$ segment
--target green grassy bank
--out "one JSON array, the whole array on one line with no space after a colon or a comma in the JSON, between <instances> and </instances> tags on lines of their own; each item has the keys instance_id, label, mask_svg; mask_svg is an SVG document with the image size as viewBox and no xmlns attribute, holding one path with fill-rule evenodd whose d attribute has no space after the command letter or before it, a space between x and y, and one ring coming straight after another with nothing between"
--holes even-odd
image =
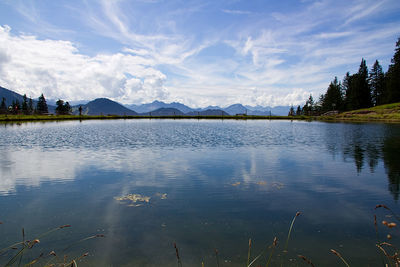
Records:
<instances>
[{"instance_id":1,"label":"green grassy bank","mask_svg":"<svg viewBox=\"0 0 400 267\"><path fill-rule=\"evenodd\" d=\"M323 116L268 116L246 115L239 115L223 116L219 115L215 116L189 116L185 115L165 116L139 116L101 115L32 115L0 115L0 122L18 122L41 121L51 121L74 120L97 120L120 119L199 119L197 120L206 119L215 119L222 120L220 119L235 120L309 120L332 121L343 121L366 122L387 122L400 123L400 103L393 103L391 104L383 105L370 108L351 111L340 113L335 115Z\"/></svg>"},{"instance_id":2,"label":"green grassy bank","mask_svg":"<svg viewBox=\"0 0 400 267\"><path fill-rule=\"evenodd\" d=\"M400 103L394 103L390 104L382 105L370 108L351 111L341 113L336 115L326 116L321 116L317 118L318 120L333 121L348 121L371 122L387 122L400 123Z\"/></svg>"}]
</instances>

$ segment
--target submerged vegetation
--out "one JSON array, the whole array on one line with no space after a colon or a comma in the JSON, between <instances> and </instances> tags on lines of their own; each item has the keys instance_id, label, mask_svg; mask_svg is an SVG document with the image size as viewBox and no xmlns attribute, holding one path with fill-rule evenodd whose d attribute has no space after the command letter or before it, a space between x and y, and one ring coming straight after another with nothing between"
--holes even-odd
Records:
<instances>
[{"instance_id":1,"label":"submerged vegetation","mask_svg":"<svg viewBox=\"0 0 400 267\"><path fill-rule=\"evenodd\" d=\"M63 229L71 227L71 225L64 225L52 229L34 238L27 240L24 229L22 229L22 240L0 250L0 261L5 267L18 266L37 266L54 267L58 266L63 267L77 267L82 260L89 255L89 252L82 253L77 256L70 258L65 254L69 248L77 244L88 240L106 237L101 234L93 235L74 242L58 252L52 250L45 253L43 252L30 259L33 253L27 253L40 245L42 239L55 232ZM249 239L246 263L245 267L258 266L285 266L295 264L297 267L302 262L309 266L315 266L311 259L307 256L301 255L297 255L297 260L302 260L297 262L292 253L289 259L289 243L296 219L302 214L297 211L290 224L283 249L280 250L279 245L278 238L274 237L272 243L268 245L254 257L252 257L252 239ZM381 253L382 266L400 266L400 250L392 243L392 232L397 229L397 224L394 220L400 223L400 216L387 206L383 204L375 205L375 211L384 210L389 212L389 214L381 214L385 219L380 222L376 213L373 217L373 222L376 234L376 243L377 253ZM351 266L347 258L351 258L351 253L347 252L346 258L336 249L331 248L330 251L338 260L342 266ZM178 267L184 267L184 262L180 254L177 244L173 243ZM215 248L215 263L211 265L220 267L219 256L219 251ZM200 262L202 267L206 266L204 262ZM142 201L149 201L147 199Z\"/></svg>"},{"instance_id":2,"label":"submerged vegetation","mask_svg":"<svg viewBox=\"0 0 400 267\"><path fill-rule=\"evenodd\" d=\"M293 265L296 260L294 259L288 259L289 249L289 243L296 219L300 216L301 212L297 212L291 221L283 250L279 251L278 238L274 236L272 243L269 245L255 257L251 258L252 250L252 239L249 239L246 267L257 266L282 266ZM377 214L374 214L373 219L376 235L376 243L377 253L382 254L382 266L400 266L400 250L391 242L392 236L391 232L397 228L397 223L384 220L381 221L382 227L379 226ZM343 256L337 249L331 248L330 253L338 259L338 265L350 267L351 263L348 258L351 258L351 253L346 251L346 256ZM374 210L383 209L389 211L389 214L382 215L386 218L400 222L400 216L396 214L390 208L382 204L378 204ZM302 260L306 265L314 267L315 266L311 259L303 255L297 255L298 259ZM176 244L174 242L174 247L176 251L177 263L178 267L182 267L183 263ZM218 256L218 250L215 248L216 262L212 266L220 267ZM383 232L383 239L381 236L379 229ZM301 261L295 264L297 266L301 265ZM201 265L202 267L206 266L202 261Z\"/></svg>"},{"instance_id":3,"label":"submerged vegetation","mask_svg":"<svg viewBox=\"0 0 400 267\"><path fill-rule=\"evenodd\" d=\"M71 258L65 253L70 248L79 243L92 239L105 237L104 235L100 234L93 235L79 240L69 245L57 253L53 250L46 252L47 253L42 252L34 258L28 258L33 254L29 252L40 245L42 239L55 232L63 229L71 227L71 225L64 225L52 229L27 241L24 228L22 230L22 241L13 244L0 250L0 263L4 264L3 267L19 266L23 266L27 267L32 266L57 267L55 266L64 267L77 267L79 262L85 257L89 256L89 252L83 253L75 257Z\"/></svg>"}]
</instances>

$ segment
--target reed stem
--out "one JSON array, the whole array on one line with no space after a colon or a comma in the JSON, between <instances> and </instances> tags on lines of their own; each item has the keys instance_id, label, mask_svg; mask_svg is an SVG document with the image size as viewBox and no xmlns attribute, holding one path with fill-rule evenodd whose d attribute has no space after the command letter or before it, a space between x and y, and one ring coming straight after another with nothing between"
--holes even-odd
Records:
<instances>
[{"instance_id":1,"label":"reed stem","mask_svg":"<svg viewBox=\"0 0 400 267\"><path fill-rule=\"evenodd\" d=\"M331 252L342 260L342 261L347 267L351 267L350 266L346 261L341 255L340 253L333 249L331 249Z\"/></svg>"},{"instance_id":2,"label":"reed stem","mask_svg":"<svg viewBox=\"0 0 400 267\"><path fill-rule=\"evenodd\" d=\"M248 267L250 262L251 248L251 243L252 245L251 241L251 237L249 240L248 247L248 254L246 267Z\"/></svg>"},{"instance_id":3,"label":"reed stem","mask_svg":"<svg viewBox=\"0 0 400 267\"><path fill-rule=\"evenodd\" d=\"M274 251L274 250L277 245L277 239L275 236L273 242L271 246L271 251L269 257L267 261L266 267L268 267L271 261Z\"/></svg>"}]
</instances>

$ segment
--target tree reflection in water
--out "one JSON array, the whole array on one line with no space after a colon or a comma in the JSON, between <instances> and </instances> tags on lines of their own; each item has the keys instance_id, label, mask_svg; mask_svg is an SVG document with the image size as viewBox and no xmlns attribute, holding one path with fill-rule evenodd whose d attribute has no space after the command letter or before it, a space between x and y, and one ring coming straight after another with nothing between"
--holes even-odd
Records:
<instances>
[{"instance_id":1,"label":"tree reflection in water","mask_svg":"<svg viewBox=\"0 0 400 267\"><path fill-rule=\"evenodd\" d=\"M400 190L400 129L399 125L387 124L389 125L375 124L359 124L356 128L349 131L343 128L354 127L354 124L344 124L342 128L335 131L328 131L327 146L328 150L333 154L342 153L345 162L349 157L354 161L358 174L364 169L367 164L371 173L374 173L380 161L382 160L388 177L388 189L393 196L395 200L399 200Z\"/></svg>"}]
</instances>

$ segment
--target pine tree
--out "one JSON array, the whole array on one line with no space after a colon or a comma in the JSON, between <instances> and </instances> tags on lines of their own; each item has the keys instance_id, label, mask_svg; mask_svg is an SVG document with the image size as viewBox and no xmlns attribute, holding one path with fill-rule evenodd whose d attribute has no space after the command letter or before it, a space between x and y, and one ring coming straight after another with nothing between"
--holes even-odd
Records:
<instances>
[{"instance_id":1,"label":"pine tree","mask_svg":"<svg viewBox=\"0 0 400 267\"><path fill-rule=\"evenodd\" d=\"M348 71L343 79L342 86L343 104L343 109L345 110L349 110L350 103L349 102L348 95L349 97L349 89L350 81L351 77L349 72Z\"/></svg>"},{"instance_id":2,"label":"pine tree","mask_svg":"<svg viewBox=\"0 0 400 267\"><path fill-rule=\"evenodd\" d=\"M385 77L381 67L378 61L379 60L376 60L370 72L369 79L369 83L371 90L371 97L372 103L374 106L384 104L385 94L385 90L384 81Z\"/></svg>"},{"instance_id":3,"label":"pine tree","mask_svg":"<svg viewBox=\"0 0 400 267\"><path fill-rule=\"evenodd\" d=\"M314 101L312 95L310 94L309 98L306 102L305 107L306 105L307 114L305 115L313 115L314 111ZM303 109L304 111L304 108Z\"/></svg>"},{"instance_id":4,"label":"pine tree","mask_svg":"<svg viewBox=\"0 0 400 267\"><path fill-rule=\"evenodd\" d=\"M20 112L21 108L20 101L19 103L18 99L17 99L13 101L12 104L12 113L14 114L18 114Z\"/></svg>"},{"instance_id":5,"label":"pine tree","mask_svg":"<svg viewBox=\"0 0 400 267\"><path fill-rule=\"evenodd\" d=\"M29 98L28 107L28 112L29 116L31 114L33 114L34 110L33 106L33 102L32 98Z\"/></svg>"},{"instance_id":6,"label":"pine tree","mask_svg":"<svg viewBox=\"0 0 400 267\"><path fill-rule=\"evenodd\" d=\"M66 102L64 106L64 111L66 115L69 115L72 111L72 109L69 103L70 102Z\"/></svg>"},{"instance_id":7,"label":"pine tree","mask_svg":"<svg viewBox=\"0 0 400 267\"><path fill-rule=\"evenodd\" d=\"M368 70L365 59L362 59L359 69L358 74L358 79L357 83L359 92L360 102L360 107L358 108L366 108L371 107L372 103L371 102L371 92L368 81Z\"/></svg>"},{"instance_id":8,"label":"pine tree","mask_svg":"<svg viewBox=\"0 0 400 267\"><path fill-rule=\"evenodd\" d=\"M395 53L391 61L392 65L389 65L388 71L386 77L386 84L387 96L386 103L389 103L400 102L400 37L396 43Z\"/></svg>"},{"instance_id":9,"label":"pine tree","mask_svg":"<svg viewBox=\"0 0 400 267\"><path fill-rule=\"evenodd\" d=\"M41 95L38 99L37 108L37 112L40 114L47 114L48 112L48 108L45 98L43 94L41 94Z\"/></svg>"},{"instance_id":10,"label":"pine tree","mask_svg":"<svg viewBox=\"0 0 400 267\"><path fill-rule=\"evenodd\" d=\"M22 112L25 114L28 114L28 106L27 97L25 93L23 96L22 108Z\"/></svg>"},{"instance_id":11,"label":"pine tree","mask_svg":"<svg viewBox=\"0 0 400 267\"><path fill-rule=\"evenodd\" d=\"M325 95L322 98L322 110L325 112L330 110L341 109L342 109L343 98L342 95L341 84L338 80L336 76L335 78L330 84Z\"/></svg>"},{"instance_id":12,"label":"pine tree","mask_svg":"<svg viewBox=\"0 0 400 267\"><path fill-rule=\"evenodd\" d=\"M60 99L56 102L56 113L57 115L61 115L64 114L64 101Z\"/></svg>"},{"instance_id":13,"label":"pine tree","mask_svg":"<svg viewBox=\"0 0 400 267\"><path fill-rule=\"evenodd\" d=\"M300 105L298 105L296 112L296 116L298 116L302 115L302 111Z\"/></svg>"},{"instance_id":14,"label":"pine tree","mask_svg":"<svg viewBox=\"0 0 400 267\"><path fill-rule=\"evenodd\" d=\"M295 114L293 113L295 113L293 105L291 105L288 115L289 116L294 116Z\"/></svg>"},{"instance_id":15,"label":"pine tree","mask_svg":"<svg viewBox=\"0 0 400 267\"><path fill-rule=\"evenodd\" d=\"M6 98L2 97L2 101L0 105L0 114L6 114L7 112Z\"/></svg>"},{"instance_id":16,"label":"pine tree","mask_svg":"<svg viewBox=\"0 0 400 267\"><path fill-rule=\"evenodd\" d=\"M362 59L359 69L358 73L351 75L350 76L348 72L343 83L346 89L345 100L346 105L346 109L353 110L363 108L367 108L371 106L371 93L370 88L368 82L368 71L365 60Z\"/></svg>"}]
</instances>

